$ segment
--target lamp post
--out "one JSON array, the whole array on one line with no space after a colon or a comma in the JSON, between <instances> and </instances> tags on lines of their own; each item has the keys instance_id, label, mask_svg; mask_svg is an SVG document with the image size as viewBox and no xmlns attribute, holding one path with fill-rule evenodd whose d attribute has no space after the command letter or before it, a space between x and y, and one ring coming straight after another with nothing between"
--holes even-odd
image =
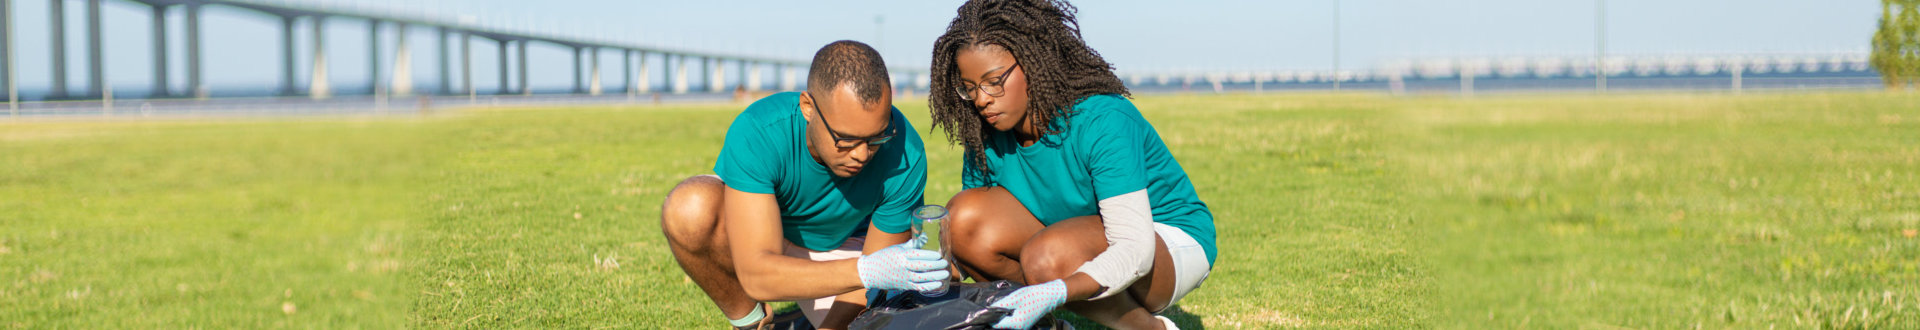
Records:
<instances>
[{"instance_id":1,"label":"lamp post","mask_svg":"<svg viewBox=\"0 0 1920 330\"><path fill-rule=\"evenodd\" d=\"M1596 0L1596 57L1595 61L1596 77L1596 91L1599 93L1605 93L1607 89L1607 71L1605 63L1606 49L1606 38L1605 13L1606 11L1605 0Z\"/></svg>"},{"instance_id":2,"label":"lamp post","mask_svg":"<svg viewBox=\"0 0 1920 330\"><path fill-rule=\"evenodd\" d=\"M1332 78L1334 82L1333 89L1338 92L1341 88L1340 63L1340 5L1339 0L1334 0L1334 6L1332 37L1333 47L1333 69Z\"/></svg>"}]
</instances>

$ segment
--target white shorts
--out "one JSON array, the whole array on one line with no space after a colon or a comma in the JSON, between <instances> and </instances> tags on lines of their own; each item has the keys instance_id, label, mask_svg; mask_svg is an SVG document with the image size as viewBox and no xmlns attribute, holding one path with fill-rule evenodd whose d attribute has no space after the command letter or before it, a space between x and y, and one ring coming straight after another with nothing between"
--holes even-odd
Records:
<instances>
[{"instance_id":1,"label":"white shorts","mask_svg":"<svg viewBox=\"0 0 1920 330\"><path fill-rule=\"evenodd\" d=\"M1181 229L1160 223L1154 223L1155 232L1166 244L1173 263L1173 267L1176 275L1176 282L1173 293L1164 305L1169 308L1186 295L1199 287L1210 274L1211 266L1204 249L1197 241ZM1152 311L1158 313L1163 311Z\"/></svg>"},{"instance_id":2,"label":"white shorts","mask_svg":"<svg viewBox=\"0 0 1920 330\"><path fill-rule=\"evenodd\" d=\"M850 237L839 247L833 250L825 251L814 251L801 247L783 239L783 255L796 258L802 258L814 261L828 261L857 258L862 256L865 241L865 237ZM799 309L803 312L809 321L817 328L832 306L837 296L829 296L810 300L797 301Z\"/></svg>"}]
</instances>

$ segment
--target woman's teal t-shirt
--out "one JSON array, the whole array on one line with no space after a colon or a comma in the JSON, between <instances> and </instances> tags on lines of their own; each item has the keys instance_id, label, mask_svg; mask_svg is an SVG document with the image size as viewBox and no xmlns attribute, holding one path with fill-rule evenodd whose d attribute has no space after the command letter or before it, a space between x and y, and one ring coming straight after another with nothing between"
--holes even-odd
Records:
<instances>
[{"instance_id":1,"label":"woman's teal t-shirt","mask_svg":"<svg viewBox=\"0 0 1920 330\"><path fill-rule=\"evenodd\" d=\"M1089 97L1074 105L1070 113L1056 120L1057 133L1045 136L1031 146L1021 147L1010 132L990 132L985 142L985 166L992 174L970 170L973 160L969 156L963 171L963 188L997 186L1005 188L1044 224L1049 225L1073 217L1099 214L1099 200L1145 189L1151 202L1153 221L1181 229L1202 245L1211 264L1217 256L1213 218L1205 203L1199 198L1188 177L1154 129L1128 99L1118 95L1106 94Z\"/></svg>"}]
</instances>

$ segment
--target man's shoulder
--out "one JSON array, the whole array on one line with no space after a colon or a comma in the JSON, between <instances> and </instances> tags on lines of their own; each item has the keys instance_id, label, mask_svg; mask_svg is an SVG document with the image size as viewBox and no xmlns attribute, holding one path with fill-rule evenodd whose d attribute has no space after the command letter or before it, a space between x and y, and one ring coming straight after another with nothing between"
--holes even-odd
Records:
<instances>
[{"instance_id":1,"label":"man's shoulder","mask_svg":"<svg viewBox=\"0 0 1920 330\"><path fill-rule=\"evenodd\" d=\"M756 126L760 126L783 122L798 116L798 108L799 92L781 92L764 97L748 105L735 120L735 126L742 124L750 124Z\"/></svg>"},{"instance_id":2,"label":"man's shoulder","mask_svg":"<svg viewBox=\"0 0 1920 330\"><path fill-rule=\"evenodd\" d=\"M747 180L739 182L757 182L770 184L781 176L780 170L793 153L791 145L800 139L796 126L789 117L798 117L792 109L796 106L793 96L776 94L754 102L741 112L726 129L725 139L716 163L715 171L728 181L729 186L749 192L771 193L770 187L746 189L736 186L736 180ZM756 175L758 178L743 178Z\"/></svg>"},{"instance_id":3,"label":"man's shoulder","mask_svg":"<svg viewBox=\"0 0 1920 330\"><path fill-rule=\"evenodd\" d=\"M896 107L891 108L894 125L898 126L898 132L895 140L901 141L903 146L916 153L924 153L924 143L916 128L904 113ZM921 155L910 155L918 158Z\"/></svg>"},{"instance_id":4,"label":"man's shoulder","mask_svg":"<svg viewBox=\"0 0 1920 330\"><path fill-rule=\"evenodd\" d=\"M924 142L914 127L897 108L892 108L893 115L892 124L897 133L891 141L884 145L871 163L873 169L882 169L881 173L888 177L890 182L898 177L906 174L915 167L925 168L926 159Z\"/></svg>"}]
</instances>

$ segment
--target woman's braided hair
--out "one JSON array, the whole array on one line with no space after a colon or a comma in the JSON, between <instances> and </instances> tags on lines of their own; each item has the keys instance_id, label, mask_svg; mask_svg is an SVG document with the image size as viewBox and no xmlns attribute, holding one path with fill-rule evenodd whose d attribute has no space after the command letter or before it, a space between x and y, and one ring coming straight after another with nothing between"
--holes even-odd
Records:
<instances>
[{"instance_id":1,"label":"woman's braided hair","mask_svg":"<svg viewBox=\"0 0 1920 330\"><path fill-rule=\"evenodd\" d=\"M1101 94L1131 95L1123 83L1112 71L1113 67L1083 41L1075 16L1077 9L1063 0L971 0L962 5L946 32L936 40L932 58L930 104L933 127L945 129L949 142L963 146L976 174L987 174L992 171L985 168L985 141L992 128L978 115L973 103L962 99L957 90L963 83L955 57L960 50L983 45L997 45L1010 52L1027 77L1029 98L1026 118L1043 136L1057 133L1066 127L1066 116L1074 104L1088 97Z\"/></svg>"}]
</instances>

